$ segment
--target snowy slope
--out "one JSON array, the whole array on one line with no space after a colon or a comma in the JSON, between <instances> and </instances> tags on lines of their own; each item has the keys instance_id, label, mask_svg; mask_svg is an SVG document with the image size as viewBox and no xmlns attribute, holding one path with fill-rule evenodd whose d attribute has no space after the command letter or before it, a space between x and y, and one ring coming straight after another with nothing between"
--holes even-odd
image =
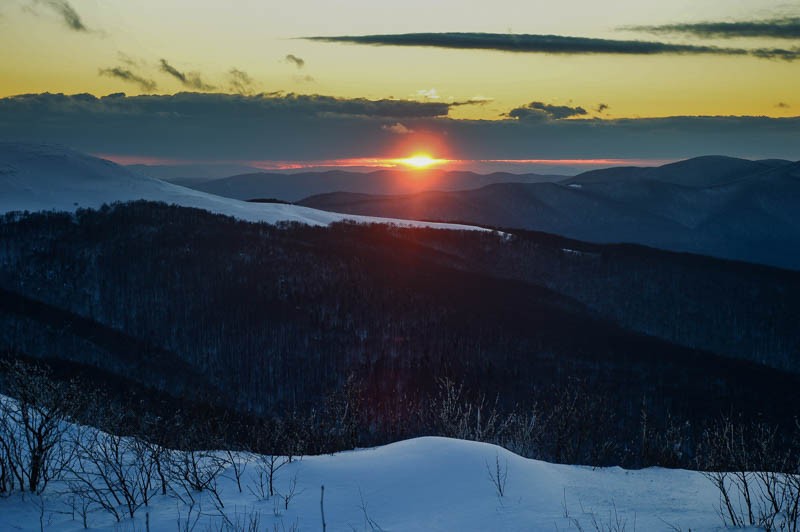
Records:
<instances>
[{"instance_id":1,"label":"snowy slope","mask_svg":"<svg viewBox=\"0 0 800 532\"><path fill-rule=\"evenodd\" d=\"M0 212L53 210L73 211L79 208L97 208L105 203L120 202L142 199L198 208L248 221L274 223L281 221L293 221L316 225L325 225L346 219L360 222L391 223L407 226L423 226L454 229L478 229L473 227L454 224L437 224L331 213L294 205L250 203L212 195L136 174L112 162L90 156L59 146L22 143L0 143Z\"/></svg>"},{"instance_id":2,"label":"snowy slope","mask_svg":"<svg viewBox=\"0 0 800 532\"><path fill-rule=\"evenodd\" d=\"M245 525L254 517L258 519L258 530L321 530L320 497L324 486L324 511L328 531L482 531L595 530L595 522L604 530L692 530L696 532L723 530L717 511L720 497L710 481L695 471L650 468L638 471L555 464L524 458L500 447L471 441L426 436L379 447L317 456L296 457L292 462L278 456L275 463L283 463L274 474L275 495L266 498L258 487L265 457L247 453L206 452L208 457L222 457L226 466L218 476L216 501L208 491L193 491L190 498L173 476L166 496L160 494L158 477L151 477L154 496L148 505L140 507L132 519L120 511L121 522L95 504L85 517L89 530L132 531L155 530L252 530L248 527L226 528L225 522ZM0 530L50 530L59 532L83 530L83 520L77 505L73 473L67 472L50 483L41 495L13 493L0 496ZM64 438L56 449L72 449L77 440L94 447L108 435L93 428L63 422ZM133 464L128 438L120 438L122 453L114 464ZM505 479L503 497L499 496L490 474L498 465ZM0 394L0 402L12 411L17 402ZM76 454L69 454L67 471L76 469ZM240 492L232 463L241 464ZM164 464L181 462L176 450L171 461L164 456ZM281 494L293 493L287 508Z\"/></svg>"},{"instance_id":3,"label":"snowy slope","mask_svg":"<svg viewBox=\"0 0 800 532\"><path fill-rule=\"evenodd\" d=\"M627 530L676 530L711 531L724 529L716 512L718 497L711 483L697 472L653 468L637 471L552 464L520 457L504 449L487 444L442 438L424 437L375 448L322 456L303 457L278 470L275 489L285 493L295 477L298 486L287 511L281 503L275 510L276 497L261 501L247 489L255 483L255 460L252 456L243 478L243 493L239 493L230 469L220 484L224 509L215 508L210 499L199 497L193 512L202 514L195 530L220 529L222 511L231 521L245 522L248 516L259 515L261 530L289 530L296 523L299 530L321 530L320 486L325 485L324 508L328 531L369 530L403 531L578 530L575 520L586 530L593 530L592 519L603 525L625 521ZM110 515L97 510L88 516L91 530L144 530L145 516L148 511L151 531L176 530L176 524L190 513L189 507L170 496L157 496L149 508L140 509L135 518L116 523ZM0 498L0 530L39 530L41 502L35 496ZM72 517L68 500L55 486L43 494L45 530L74 531L83 529L80 517ZM487 472L487 464L494 466L496 458L507 471L506 495L498 498ZM366 522L364 508L374 527Z\"/></svg>"}]
</instances>

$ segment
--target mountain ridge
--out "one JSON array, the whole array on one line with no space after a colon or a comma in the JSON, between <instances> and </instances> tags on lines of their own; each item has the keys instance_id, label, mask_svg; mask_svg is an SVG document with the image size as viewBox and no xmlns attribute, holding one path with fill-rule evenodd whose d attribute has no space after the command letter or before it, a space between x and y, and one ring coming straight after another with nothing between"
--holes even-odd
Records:
<instances>
[{"instance_id":1,"label":"mountain ridge","mask_svg":"<svg viewBox=\"0 0 800 532\"><path fill-rule=\"evenodd\" d=\"M539 231L595 243L634 243L672 251L696 253L800 270L800 184L800 163L787 161L767 163L710 155L655 168L631 167L591 171L557 183L498 183L467 191L431 192L391 196L339 193L311 196L302 200L298 204L336 212L444 221L456 220L488 226ZM704 174L703 169L721 162L725 164Z\"/></svg>"}]
</instances>

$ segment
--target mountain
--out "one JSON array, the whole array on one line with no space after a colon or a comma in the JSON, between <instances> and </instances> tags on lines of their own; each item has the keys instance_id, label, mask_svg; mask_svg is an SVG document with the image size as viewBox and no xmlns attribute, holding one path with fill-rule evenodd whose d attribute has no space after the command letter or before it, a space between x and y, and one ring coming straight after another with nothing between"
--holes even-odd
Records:
<instances>
[{"instance_id":1,"label":"mountain","mask_svg":"<svg viewBox=\"0 0 800 532\"><path fill-rule=\"evenodd\" d=\"M296 201L311 195L341 191L374 194L404 194L432 190L443 190L448 191L473 189L491 184L508 182L535 183L562 180L563 176L528 174L495 173L484 175L461 171L445 171L437 169L422 170L382 170L370 172L355 172L336 170L321 172L306 172L289 174L269 173L251 173L198 183L184 183L196 189L221 196L244 200L263 198L272 198L288 201Z\"/></svg>"},{"instance_id":2,"label":"mountain","mask_svg":"<svg viewBox=\"0 0 800 532\"><path fill-rule=\"evenodd\" d=\"M433 192L388 196L336 193L313 196L297 202L302 205L342 213L473 223L495 227L520 228L558 234L585 241L601 243L636 243L669 250L704 254L800 270L800 188L800 163L779 160L753 161L711 155L653 168L623 167L591 171L557 183L502 183L467 191Z\"/></svg>"},{"instance_id":3,"label":"mountain","mask_svg":"<svg viewBox=\"0 0 800 532\"><path fill-rule=\"evenodd\" d=\"M400 220L381 220L373 218L334 214L300 206L269 203L256 204L216 196L137 174L112 162L87 155L59 146L23 143L0 143L0 212L53 210L74 211L80 208L97 208L104 204L137 200L161 201L165 203L198 208L248 221L274 223L281 221L292 221L317 225L348 219L361 222L384 222L410 224ZM410 225L420 225L411 221Z\"/></svg>"},{"instance_id":4,"label":"mountain","mask_svg":"<svg viewBox=\"0 0 800 532\"><path fill-rule=\"evenodd\" d=\"M563 181L566 184L594 184L648 180L696 188L702 188L731 183L739 179L774 168L791 164L791 161L775 160L754 161L724 156L702 156L657 167L618 167L589 171Z\"/></svg>"},{"instance_id":5,"label":"mountain","mask_svg":"<svg viewBox=\"0 0 800 532\"><path fill-rule=\"evenodd\" d=\"M222 163L206 164L200 163L196 164L159 165L141 164L135 164L123 165L128 169L137 174L180 184L189 183L200 183L206 181L223 178L228 176L249 173L258 172L259 168L237 164L226 164Z\"/></svg>"}]
</instances>

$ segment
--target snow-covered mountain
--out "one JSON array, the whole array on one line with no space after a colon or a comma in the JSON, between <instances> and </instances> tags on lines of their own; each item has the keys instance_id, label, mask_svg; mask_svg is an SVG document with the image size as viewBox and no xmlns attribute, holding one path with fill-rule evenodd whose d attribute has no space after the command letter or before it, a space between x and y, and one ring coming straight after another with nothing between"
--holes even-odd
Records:
<instances>
[{"instance_id":1,"label":"snow-covered mountain","mask_svg":"<svg viewBox=\"0 0 800 532\"><path fill-rule=\"evenodd\" d=\"M471 227L452 224L439 224L337 214L299 206L270 203L252 203L216 196L140 175L109 161L83 154L61 146L25 143L0 143L0 212L53 210L62 211L73 211L79 208L97 208L104 204L142 199L198 208L248 221L274 223L281 221L292 221L316 225L325 225L346 219L360 222L391 223L410 226L425 226L456 229L475 229Z\"/></svg>"}]
</instances>

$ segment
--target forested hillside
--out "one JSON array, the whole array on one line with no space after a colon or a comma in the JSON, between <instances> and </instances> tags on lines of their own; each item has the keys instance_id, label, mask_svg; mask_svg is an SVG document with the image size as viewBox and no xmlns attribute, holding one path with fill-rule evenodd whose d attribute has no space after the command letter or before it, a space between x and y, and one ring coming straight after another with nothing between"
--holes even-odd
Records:
<instances>
[{"instance_id":1,"label":"forested hillside","mask_svg":"<svg viewBox=\"0 0 800 532\"><path fill-rule=\"evenodd\" d=\"M382 225L337 224L331 227L251 224L197 210L139 201L93 211L7 215L0 227L0 286L5 292L0 314L3 347L21 355L87 365L166 393L231 407L243 415L268 416L319 409L332 393L342 393L348 383L357 382L365 441L380 441L427 432L420 413L436 397L443 378L451 380L477 401L482 396L502 410L566 401L564 394L577 389L584 404L606 404L614 420L592 429L607 433L610 422L619 430L618 449L638 430L638 415L644 406L663 422L667 412L696 423L732 411L747 417L790 423L800 396L796 357L791 356L797 332L788 325L797 313L797 274L633 247L590 246L540 234L517 235L401 228ZM663 315L670 314L675 326L658 328ZM753 357L764 364L736 359ZM592 418L587 405L581 416Z\"/></svg>"}]
</instances>

